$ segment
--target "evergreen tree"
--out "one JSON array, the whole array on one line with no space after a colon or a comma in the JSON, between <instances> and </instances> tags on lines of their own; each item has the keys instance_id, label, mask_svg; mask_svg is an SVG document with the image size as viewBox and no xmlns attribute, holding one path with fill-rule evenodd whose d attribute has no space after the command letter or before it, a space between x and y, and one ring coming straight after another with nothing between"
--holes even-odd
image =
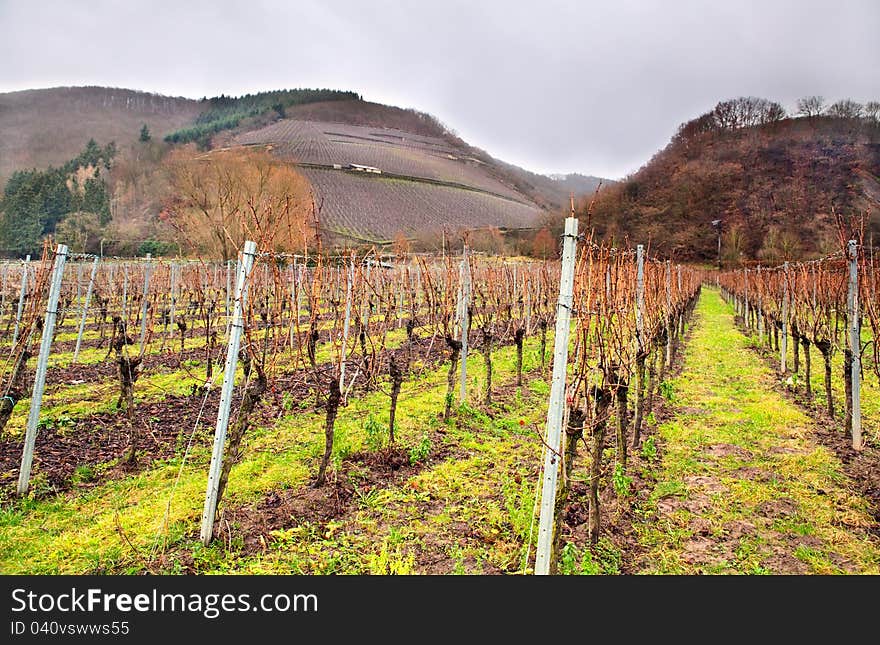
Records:
<instances>
[{"instance_id":1,"label":"evergreen tree","mask_svg":"<svg viewBox=\"0 0 880 645\"><path fill-rule=\"evenodd\" d=\"M143 124L140 132L139 141L142 142L149 142L151 139L151 135L147 125Z\"/></svg>"},{"instance_id":2,"label":"evergreen tree","mask_svg":"<svg viewBox=\"0 0 880 645\"><path fill-rule=\"evenodd\" d=\"M81 211L98 215L99 221L102 226L106 225L110 220L109 197L106 184L103 179L97 177L86 180L82 197Z\"/></svg>"},{"instance_id":3,"label":"evergreen tree","mask_svg":"<svg viewBox=\"0 0 880 645\"><path fill-rule=\"evenodd\" d=\"M70 213L79 212L94 215L102 227L110 221L109 192L106 183L97 170L102 166L109 170L111 158L116 154L116 145L112 142L102 149L94 140L90 140L82 153L59 168L50 167L43 172L35 169L15 172L6 184L0 206L0 245L6 251L18 255L38 252L42 236L54 233L57 227ZM93 176L85 179L84 185L79 186L75 173L81 168L93 168Z\"/></svg>"}]
</instances>

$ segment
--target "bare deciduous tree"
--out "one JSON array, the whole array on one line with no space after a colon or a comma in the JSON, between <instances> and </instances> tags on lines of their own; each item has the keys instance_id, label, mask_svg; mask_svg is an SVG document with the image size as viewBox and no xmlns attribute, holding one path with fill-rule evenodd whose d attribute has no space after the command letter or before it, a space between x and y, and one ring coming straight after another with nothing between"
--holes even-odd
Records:
<instances>
[{"instance_id":1,"label":"bare deciduous tree","mask_svg":"<svg viewBox=\"0 0 880 645\"><path fill-rule=\"evenodd\" d=\"M848 118L852 119L861 117L863 114L863 105L850 99L842 99L829 106L826 112L829 116L840 118Z\"/></svg>"},{"instance_id":2,"label":"bare deciduous tree","mask_svg":"<svg viewBox=\"0 0 880 645\"><path fill-rule=\"evenodd\" d=\"M868 118L874 120L880 120L880 101L868 101L864 106L864 115Z\"/></svg>"},{"instance_id":3,"label":"bare deciduous tree","mask_svg":"<svg viewBox=\"0 0 880 645\"><path fill-rule=\"evenodd\" d=\"M197 251L213 254L225 261L233 259L245 239L255 240L259 247L268 251L288 251L305 247L311 236L311 223L314 206L309 182L287 164L271 157L268 153L237 150L222 150L194 157L182 151L172 158L169 169L172 197L163 212L164 217Z\"/></svg>"},{"instance_id":4,"label":"bare deciduous tree","mask_svg":"<svg viewBox=\"0 0 880 645\"><path fill-rule=\"evenodd\" d=\"M822 114L825 104L825 99L821 96L814 95L801 98L797 102L797 106L798 114L807 117L814 117Z\"/></svg>"}]
</instances>

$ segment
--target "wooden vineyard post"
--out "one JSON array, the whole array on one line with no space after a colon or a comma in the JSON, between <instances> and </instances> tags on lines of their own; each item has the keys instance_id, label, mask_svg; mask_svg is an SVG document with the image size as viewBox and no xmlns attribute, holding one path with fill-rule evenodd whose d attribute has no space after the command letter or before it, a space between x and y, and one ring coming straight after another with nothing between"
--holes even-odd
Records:
<instances>
[{"instance_id":1,"label":"wooden vineyard post","mask_svg":"<svg viewBox=\"0 0 880 645\"><path fill-rule=\"evenodd\" d=\"M466 247L465 247L460 267L459 315L461 332L460 383L460 403L462 404L466 402L467 382L467 364L469 321L470 283L470 274Z\"/></svg>"},{"instance_id":2,"label":"wooden vineyard post","mask_svg":"<svg viewBox=\"0 0 880 645\"><path fill-rule=\"evenodd\" d=\"M350 327L352 299L352 284L354 277L354 258L352 257L351 263L347 270L345 315L341 348L340 381L339 385L342 392L345 392L346 353Z\"/></svg>"},{"instance_id":3,"label":"wooden vineyard post","mask_svg":"<svg viewBox=\"0 0 880 645\"><path fill-rule=\"evenodd\" d=\"M763 314L763 306L760 288L758 288L757 294L757 324L760 344L763 345L764 337ZM761 268L759 265L757 268L757 283L760 284Z\"/></svg>"},{"instance_id":4,"label":"wooden vineyard post","mask_svg":"<svg viewBox=\"0 0 880 645\"><path fill-rule=\"evenodd\" d=\"M364 332L369 328L369 323L372 313L370 300L371 302L371 265L368 261L366 269L363 287L363 294L361 298L361 325Z\"/></svg>"},{"instance_id":5,"label":"wooden vineyard post","mask_svg":"<svg viewBox=\"0 0 880 645\"><path fill-rule=\"evenodd\" d=\"M788 282L789 268L788 262L784 262L783 284L784 282L783 294L782 323L780 345L780 368L783 376L786 372L788 326L789 308L789 286Z\"/></svg>"},{"instance_id":6,"label":"wooden vineyard post","mask_svg":"<svg viewBox=\"0 0 880 645\"><path fill-rule=\"evenodd\" d=\"M144 346L147 328L147 316L149 305L148 299L151 268L151 254L147 253L146 258L147 262L144 269L144 282L142 298L140 339L139 343L140 349L140 355L143 356L145 352Z\"/></svg>"},{"instance_id":7,"label":"wooden vineyard post","mask_svg":"<svg viewBox=\"0 0 880 645\"><path fill-rule=\"evenodd\" d=\"M682 266L679 264L677 267L677 281L678 293L681 297L682 289ZM681 321L680 328L680 334L683 338L684 334L684 321L685 317L683 313L678 317ZM677 335L679 332L679 325L677 321L675 325Z\"/></svg>"},{"instance_id":8,"label":"wooden vineyard post","mask_svg":"<svg viewBox=\"0 0 880 645\"><path fill-rule=\"evenodd\" d=\"M671 274L671 260L666 260L666 307L667 333L666 356L666 365L671 365L672 357L673 342L672 321L673 317L672 312L672 297Z\"/></svg>"},{"instance_id":9,"label":"wooden vineyard post","mask_svg":"<svg viewBox=\"0 0 880 645\"><path fill-rule=\"evenodd\" d=\"M5 312L6 296L6 291L7 287L9 264L4 262L3 266L2 277L2 287L0 287L0 313Z\"/></svg>"},{"instance_id":10,"label":"wooden vineyard post","mask_svg":"<svg viewBox=\"0 0 880 645\"><path fill-rule=\"evenodd\" d=\"M66 245L59 244L56 249L44 324L42 332L41 342L29 412L17 490L18 495L24 495L28 489L42 398L44 389L48 358L53 338L64 267L68 249Z\"/></svg>"},{"instance_id":11,"label":"wooden vineyard post","mask_svg":"<svg viewBox=\"0 0 880 645\"><path fill-rule=\"evenodd\" d=\"M525 335L529 336L531 332L531 283L527 276L524 279L523 284L525 291Z\"/></svg>"},{"instance_id":12,"label":"wooden vineyard post","mask_svg":"<svg viewBox=\"0 0 880 645\"><path fill-rule=\"evenodd\" d=\"M416 263L414 266L416 274L416 302L413 311L415 314L421 311L423 303L423 295L421 273L421 265Z\"/></svg>"},{"instance_id":13,"label":"wooden vineyard post","mask_svg":"<svg viewBox=\"0 0 880 645\"><path fill-rule=\"evenodd\" d=\"M23 265L22 266L22 275L20 293L17 309L12 343L12 347L14 348L18 338L20 322L23 311L24 302L26 297L27 289L28 266L30 261L31 256L27 255Z\"/></svg>"},{"instance_id":14,"label":"wooden vineyard post","mask_svg":"<svg viewBox=\"0 0 880 645\"><path fill-rule=\"evenodd\" d=\"M545 437L543 480L540 505L540 514L534 575L548 575L554 546L555 508L558 474L560 462L562 426L565 409L565 396L571 314L573 299L573 288L578 222L576 218L570 217L565 219L560 287L558 300L554 344L553 368Z\"/></svg>"},{"instance_id":15,"label":"wooden vineyard post","mask_svg":"<svg viewBox=\"0 0 880 645\"><path fill-rule=\"evenodd\" d=\"M291 315L289 337L289 342L292 350L296 334L296 326L298 313L297 298L297 286L296 277L298 268L295 257L293 263L290 268L290 305Z\"/></svg>"},{"instance_id":16,"label":"wooden vineyard post","mask_svg":"<svg viewBox=\"0 0 880 645\"><path fill-rule=\"evenodd\" d=\"M305 281L304 283L305 275L305 265L300 265L298 269L296 297L294 328L298 322L302 305L302 297Z\"/></svg>"},{"instance_id":17,"label":"wooden vineyard post","mask_svg":"<svg viewBox=\"0 0 880 645\"><path fill-rule=\"evenodd\" d=\"M172 263L170 267L170 294L169 315L168 322L171 329L171 334L174 334L177 292L177 279L178 265Z\"/></svg>"},{"instance_id":18,"label":"wooden vineyard post","mask_svg":"<svg viewBox=\"0 0 880 645\"><path fill-rule=\"evenodd\" d=\"M644 267L644 246L640 244L637 247L637 272L636 295L636 325L638 348L640 352L644 342L644 314L645 310L644 289L645 282Z\"/></svg>"},{"instance_id":19,"label":"wooden vineyard post","mask_svg":"<svg viewBox=\"0 0 880 645\"><path fill-rule=\"evenodd\" d=\"M402 318L403 314L405 290L404 285L404 267L402 264L399 271L398 286L398 301L396 315L397 329L402 329Z\"/></svg>"},{"instance_id":20,"label":"wooden vineyard post","mask_svg":"<svg viewBox=\"0 0 880 645\"><path fill-rule=\"evenodd\" d=\"M857 244L855 240L849 240L848 245L849 273L847 307L847 314L849 326L850 346L852 357L851 369L852 409L852 445L855 450L861 450L862 446L861 427L860 384L860 348L859 299L858 263L858 255Z\"/></svg>"},{"instance_id":21,"label":"wooden vineyard post","mask_svg":"<svg viewBox=\"0 0 880 645\"><path fill-rule=\"evenodd\" d=\"M94 286L98 265L99 259L96 255L93 260L90 277L85 299L82 310L82 315L80 320L74 354L72 361L73 364L76 364L86 323L88 310Z\"/></svg>"},{"instance_id":22,"label":"wooden vineyard post","mask_svg":"<svg viewBox=\"0 0 880 645\"><path fill-rule=\"evenodd\" d=\"M129 273L128 263L124 264L123 277L123 287L122 302L121 317L123 322L127 323L127 305L128 295Z\"/></svg>"},{"instance_id":23,"label":"wooden vineyard post","mask_svg":"<svg viewBox=\"0 0 880 645\"><path fill-rule=\"evenodd\" d=\"M200 538L207 547L213 536L213 527L227 431L229 419L236 367L237 367L241 336L244 327L243 310L243 295L246 290L246 281L253 265L256 252L256 243L252 241L245 241L242 260L238 265L233 312L228 343L223 382L216 426L201 526Z\"/></svg>"}]
</instances>

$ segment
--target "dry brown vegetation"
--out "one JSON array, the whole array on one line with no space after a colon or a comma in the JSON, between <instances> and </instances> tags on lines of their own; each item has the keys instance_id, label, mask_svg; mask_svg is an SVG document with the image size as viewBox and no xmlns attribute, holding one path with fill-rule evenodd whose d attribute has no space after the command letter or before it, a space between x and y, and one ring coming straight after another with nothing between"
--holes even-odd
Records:
<instances>
[{"instance_id":1,"label":"dry brown vegetation","mask_svg":"<svg viewBox=\"0 0 880 645\"><path fill-rule=\"evenodd\" d=\"M176 230L191 251L227 261L235 257L246 239L255 240L261 250L278 252L303 250L314 235L314 207L310 185L293 167L274 158L264 151L236 149L195 155L190 151L181 150L171 154L166 163L171 193L170 199L161 216Z\"/></svg>"},{"instance_id":2,"label":"dry brown vegetation","mask_svg":"<svg viewBox=\"0 0 880 645\"><path fill-rule=\"evenodd\" d=\"M89 87L62 87L0 94L0 187L17 170L61 165L78 154L91 138L103 145L114 140L121 151L131 142L137 141L141 127L146 124L155 138L161 140L161 136L192 121L202 109L198 101L115 88Z\"/></svg>"},{"instance_id":3,"label":"dry brown vegetation","mask_svg":"<svg viewBox=\"0 0 880 645\"><path fill-rule=\"evenodd\" d=\"M880 170L880 125L865 119L821 117L793 119L721 131L684 132L685 128L645 166L624 181L605 190L596 203L593 221L600 237L649 241L655 253L685 260L714 261L717 255L717 232L710 222L722 219L722 260L732 264L755 259L771 262L821 255L836 250L836 215L868 215L870 228L880 232L877 180Z\"/></svg>"}]
</instances>

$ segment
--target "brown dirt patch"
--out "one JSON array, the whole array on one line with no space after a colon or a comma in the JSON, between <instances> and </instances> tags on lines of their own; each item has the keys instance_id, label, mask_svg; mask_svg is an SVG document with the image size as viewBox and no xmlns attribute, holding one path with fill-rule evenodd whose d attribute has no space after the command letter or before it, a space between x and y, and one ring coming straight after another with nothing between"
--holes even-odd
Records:
<instances>
[{"instance_id":1,"label":"brown dirt patch","mask_svg":"<svg viewBox=\"0 0 880 645\"><path fill-rule=\"evenodd\" d=\"M728 490L726 486L713 477L707 476L689 476L684 478L684 482L691 488L698 488L704 490L710 494L714 494L724 492Z\"/></svg>"},{"instance_id":2,"label":"brown dirt patch","mask_svg":"<svg viewBox=\"0 0 880 645\"><path fill-rule=\"evenodd\" d=\"M749 460L753 458L751 451L736 445L724 443L706 445L702 450L703 454L713 457L720 458L732 456L742 460Z\"/></svg>"},{"instance_id":3,"label":"brown dirt patch","mask_svg":"<svg viewBox=\"0 0 880 645\"><path fill-rule=\"evenodd\" d=\"M858 573L859 569L853 561L835 552L827 552L826 554L829 560L842 570L848 573Z\"/></svg>"},{"instance_id":4,"label":"brown dirt patch","mask_svg":"<svg viewBox=\"0 0 880 645\"><path fill-rule=\"evenodd\" d=\"M690 520L688 524L689 529L693 535L707 537L711 535L712 531L712 523L705 519L700 517L695 517Z\"/></svg>"},{"instance_id":5,"label":"brown dirt patch","mask_svg":"<svg viewBox=\"0 0 880 645\"><path fill-rule=\"evenodd\" d=\"M682 546L681 559L686 562L693 565L715 566L723 564L732 558L734 550L731 544L726 542L717 542L707 537L701 535L697 535L684 542Z\"/></svg>"},{"instance_id":6,"label":"brown dirt patch","mask_svg":"<svg viewBox=\"0 0 880 645\"><path fill-rule=\"evenodd\" d=\"M775 519L788 517L796 514L798 509L797 502L788 498L779 498L781 499L770 500L761 504L756 508L756 512L765 517Z\"/></svg>"},{"instance_id":7,"label":"brown dirt patch","mask_svg":"<svg viewBox=\"0 0 880 645\"><path fill-rule=\"evenodd\" d=\"M791 545L792 550L793 550L800 546L812 549L821 549L824 547L824 543L817 537L808 535L792 534L786 534L783 539L787 544Z\"/></svg>"},{"instance_id":8,"label":"brown dirt patch","mask_svg":"<svg viewBox=\"0 0 880 645\"><path fill-rule=\"evenodd\" d=\"M695 514L699 514L705 511L711 507L711 500L705 494L697 492L690 492L687 498L675 497L666 497L661 499L657 505L658 512L662 514L670 514L677 510L682 509Z\"/></svg>"},{"instance_id":9,"label":"brown dirt patch","mask_svg":"<svg viewBox=\"0 0 880 645\"><path fill-rule=\"evenodd\" d=\"M270 490L256 503L225 507L215 525L215 531L227 541L231 532L242 537L244 541L242 552L246 554L264 550L273 540L272 531L295 527L308 522L323 526L331 520L342 517L348 513L355 493L365 494L377 487L387 487L416 473L422 466L418 463L412 466L404 449L393 447L374 453L358 453L346 459L340 472L330 474L324 486L316 488L310 483L298 489Z\"/></svg>"},{"instance_id":10,"label":"brown dirt patch","mask_svg":"<svg viewBox=\"0 0 880 645\"><path fill-rule=\"evenodd\" d=\"M774 547L772 554L764 558L761 563L763 567L776 574L800 575L810 573L811 569L809 565L803 561L795 557L784 548L780 547Z\"/></svg>"},{"instance_id":11,"label":"brown dirt patch","mask_svg":"<svg viewBox=\"0 0 880 645\"><path fill-rule=\"evenodd\" d=\"M808 453L806 450L799 448L795 448L787 446L777 445L769 448L767 452L770 454L779 455L800 455Z\"/></svg>"},{"instance_id":12,"label":"brown dirt patch","mask_svg":"<svg viewBox=\"0 0 880 645\"><path fill-rule=\"evenodd\" d=\"M741 467L731 472L731 474L736 478L760 482L768 482L774 480L775 474L758 467Z\"/></svg>"},{"instance_id":13,"label":"brown dirt patch","mask_svg":"<svg viewBox=\"0 0 880 645\"><path fill-rule=\"evenodd\" d=\"M729 540L735 540L756 535L757 531L755 525L750 522L742 520L734 520L725 524L723 529Z\"/></svg>"},{"instance_id":14,"label":"brown dirt patch","mask_svg":"<svg viewBox=\"0 0 880 645\"><path fill-rule=\"evenodd\" d=\"M103 412L72 420L70 425L39 429L35 444L32 480L44 483L45 488L33 490L37 496L61 492L73 486L71 478L79 465L95 466L117 460L129 447L129 425L124 413ZM184 449L194 426L199 406L186 397L170 397L163 401L137 404L133 422L140 431L136 464L118 464L105 471L93 481L80 482L77 486L92 487L105 480L128 475L148 467L155 460L173 457L178 448ZM11 489L16 484L22 451L22 439L0 441L0 486ZM202 420L211 418L211 406L215 416L219 398L219 390L211 394ZM203 427L195 435L194 444L210 442L210 428Z\"/></svg>"}]
</instances>

